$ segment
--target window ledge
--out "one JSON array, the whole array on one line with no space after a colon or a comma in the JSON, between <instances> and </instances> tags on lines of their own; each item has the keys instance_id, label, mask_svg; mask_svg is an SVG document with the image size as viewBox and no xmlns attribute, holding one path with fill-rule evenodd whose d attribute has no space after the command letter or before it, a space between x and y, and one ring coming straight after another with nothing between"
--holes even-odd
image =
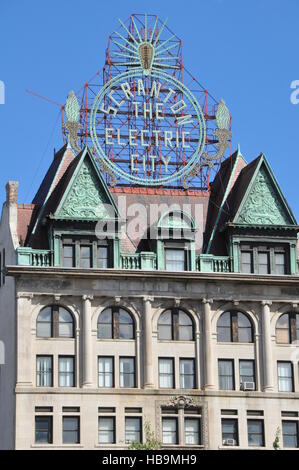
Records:
<instances>
[{"instance_id":1,"label":"window ledge","mask_svg":"<svg viewBox=\"0 0 299 470\"><path fill-rule=\"evenodd\" d=\"M84 448L83 444L56 444L54 443L50 444L44 443L46 444L31 444L31 448L41 449L44 448L51 449L56 448Z\"/></svg>"},{"instance_id":2,"label":"window ledge","mask_svg":"<svg viewBox=\"0 0 299 470\"><path fill-rule=\"evenodd\" d=\"M167 343L174 344L172 343L184 344L188 344L193 343L193 344L197 341L193 340L162 340L158 339L158 343Z\"/></svg>"},{"instance_id":3,"label":"window ledge","mask_svg":"<svg viewBox=\"0 0 299 470\"><path fill-rule=\"evenodd\" d=\"M113 343L120 342L122 343L127 342L133 343L137 340L135 339L105 339L97 338L97 342L109 342Z\"/></svg>"},{"instance_id":4,"label":"window ledge","mask_svg":"<svg viewBox=\"0 0 299 470\"><path fill-rule=\"evenodd\" d=\"M217 346L220 345L225 345L229 346L234 345L243 346L241 345L246 346L252 346L250 345L254 346L255 344L255 342L217 342Z\"/></svg>"},{"instance_id":5,"label":"window ledge","mask_svg":"<svg viewBox=\"0 0 299 470\"><path fill-rule=\"evenodd\" d=\"M38 341L46 341L73 341L77 338L73 337L37 337L37 335L35 339Z\"/></svg>"}]
</instances>

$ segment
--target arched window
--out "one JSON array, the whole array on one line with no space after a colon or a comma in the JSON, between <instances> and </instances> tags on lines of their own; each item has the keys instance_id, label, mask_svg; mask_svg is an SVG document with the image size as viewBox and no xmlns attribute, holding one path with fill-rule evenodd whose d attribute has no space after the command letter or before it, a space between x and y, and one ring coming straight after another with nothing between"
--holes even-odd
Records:
<instances>
[{"instance_id":1,"label":"arched window","mask_svg":"<svg viewBox=\"0 0 299 470\"><path fill-rule=\"evenodd\" d=\"M276 324L276 342L280 344L288 344L293 343L299 340L299 313L290 312L284 314L280 316Z\"/></svg>"},{"instance_id":2,"label":"arched window","mask_svg":"<svg viewBox=\"0 0 299 470\"><path fill-rule=\"evenodd\" d=\"M218 342L240 342L242 343L253 342L253 331L252 324L247 315L241 312L237 311L227 311L222 314L219 319L217 325L217 334Z\"/></svg>"},{"instance_id":3,"label":"arched window","mask_svg":"<svg viewBox=\"0 0 299 470\"><path fill-rule=\"evenodd\" d=\"M48 306L42 309L39 314L37 318L37 326L36 324L37 337L49 338L54 337L65 337L70 338L74 337L74 320L72 315L69 311L62 307L58 305L54 305L52 306Z\"/></svg>"},{"instance_id":4,"label":"arched window","mask_svg":"<svg viewBox=\"0 0 299 470\"><path fill-rule=\"evenodd\" d=\"M175 308L164 311L160 316L158 323L158 338L161 340L185 340L192 341L194 338L194 327L192 318L188 314L181 310Z\"/></svg>"},{"instance_id":5,"label":"arched window","mask_svg":"<svg viewBox=\"0 0 299 470\"><path fill-rule=\"evenodd\" d=\"M117 307L111 307L106 309L99 315L97 328L98 332L98 338L103 339L134 339L135 335L134 328L134 321L131 315L125 310L121 308Z\"/></svg>"}]
</instances>

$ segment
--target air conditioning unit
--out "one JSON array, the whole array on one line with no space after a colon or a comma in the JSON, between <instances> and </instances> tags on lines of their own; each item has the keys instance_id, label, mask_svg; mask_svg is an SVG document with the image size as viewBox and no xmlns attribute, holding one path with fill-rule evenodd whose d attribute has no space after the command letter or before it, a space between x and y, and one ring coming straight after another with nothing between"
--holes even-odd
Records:
<instances>
[{"instance_id":1,"label":"air conditioning unit","mask_svg":"<svg viewBox=\"0 0 299 470\"><path fill-rule=\"evenodd\" d=\"M255 383L253 382L244 382L240 384L240 389L244 391L255 391Z\"/></svg>"},{"instance_id":2,"label":"air conditioning unit","mask_svg":"<svg viewBox=\"0 0 299 470\"><path fill-rule=\"evenodd\" d=\"M236 446L236 444L237 444L235 439L229 438L228 439L224 439L223 441L223 445L226 446Z\"/></svg>"}]
</instances>

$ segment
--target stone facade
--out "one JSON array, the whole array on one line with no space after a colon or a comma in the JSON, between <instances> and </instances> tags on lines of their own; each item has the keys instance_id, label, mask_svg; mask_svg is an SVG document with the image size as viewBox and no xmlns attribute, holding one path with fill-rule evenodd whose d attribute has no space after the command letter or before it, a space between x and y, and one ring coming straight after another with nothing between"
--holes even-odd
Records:
<instances>
[{"instance_id":1,"label":"stone facade","mask_svg":"<svg viewBox=\"0 0 299 470\"><path fill-rule=\"evenodd\" d=\"M7 199L3 207L0 229L1 279L0 292L0 340L5 344L5 364L1 364L0 397L0 448L5 449L72 449L127 448L130 433L144 440L144 425L147 421L164 448L220 449L272 448L279 428L279 446L298 447L299 361L299 306L299 279L297 267L297 224L263 155L247 166L238 152L230 158L234 161L222 164L222 182L215 180L210 193L208 210L203 210L202 247L195 247L194 234L201 229L186 218L179 219L175 213L162 214L160 221L170 220L171 230L182 220L188 233L180 242L189 255L185 270L169 269L165 255L168 245L161 235L161 225L157 224L156 239L145 243L140 240L114 238L106 252L109 256L106 266L97 265L98 248L94 222L107 216L102 204L110 202L117 224L120 218L114 199L115 194L107 188L93 161L88 149L72 159L68 147L57 155L31 206L17 204L17 185L9 182ZM60 334L59 329L64 317L54 320L54 314L40 326L41 312L52 306L56 312L69 312L72 321L61 326L72 334ZM128 196L145 200L166 198L164 191L156 194L137 189ZM178 191L176 195L186 202L201 199L201 195ZM84 265L82 248L90 238L90 267ZM194 366L188 373L193 383L187 388L183 369L183 360ZM132 331L128 336L126 319L120 328L120 311L127 312ZM244 380L240 360L252 365L252 373ZM289 312L294 320L278 329L278 319ZM109 358L111 369L99 370L99 358ZM63 370L61 358L72 358L73 370ZM38 360L49 358L50 370L39 369ZM101 313L108 310L111 321L98 325ZM219 326L226 312L230 312L228 330ZM171 311L171 323L161 323L161 314ZM70 252L74 254L73 265L67 267ZM267 268L260 253L267 255ZM67 157L68 162L61 176L61 170ZM230 165L231 171L226 177L226 165ZM241 340L244 328L247 340ZM107 381L103 387L101 373ZM261 197L264 205L258 206Z\"/></svg>"},{"instance_id":2,"label":"stone facade","mask_svg":"<svg viewBox=\"0 0 299 470\"><path fill-rule=\"evenodd\" d=\"M143 272L137 274L117 272L93 275L71 274L58 269L54 276L50 269L46 272L15 267L11 269L16 277L18 324L18 366L16 390L16 415L18 419L15 440L15 448L41 447L34 443L34 421L36 407L53 407L54 439L51 448L70 447L62 443L62 419L64 407L79 407L81 422L81 435L80 444L71 446L90 449L99 447L97 440L98 407L115 408L116 424L116 442L112 447L125 448L125 425L126 408L140 408L143 419L150 422L158 437L162 441L161 408L174 399L174 408L185 410L185 404L180 408L177 398L182 396L202 410L202 447L212 449L222 448L221 421L221 410L236 410L239 429L239 448L248 448L247 421L247 411L263 412L262 418L265 423L265 446L271 450L277 428L281 428L282 412L297 412L299 393L298 373L299 345L276 345L275 325L279 316L286 311L297 310L298 292L297 284L290 286L290 279L277 279L273 282L249 279L242 275L235 275L229 278L216 274L191 276L178 280L177 276ZM75 321L75 334L73 339L58 338L42 339L36 337L36 318L42 307L56 302L72 311ZM97 323L99 314L106 308L113 305L122 306L131 313L135 321L136 334L134 340L101 340L97 338ZM194 341L168 341L158 340L158 319L161 312L176 305L187 311L193 317L195 328ZM252 321L254 333L254 343L217 343L217 321L223 312L236 308L247 313ZM76 356L75 388L62 388L58 386L58 355ZM36 355L53 355L53 388L36 388ZM115 388L103 389L98 386L98 356L113 356L115 365ZM119 359L122 355L136 358L136 388L124 389L119 386ZM233 359L235 368L235 391L219 391L217 359ZM254 360L256 365L256 391L239 391L239 359ZM176 387L170 391L159 388L158 357L174 358ZM277 361L292 361L294 374L294 393L278 392L277 375ZM196 388L188 391L180 388L179 358L194 358L196 365ZM179 446L185 446L183 432Z\"/></svg>"}]
</instances>

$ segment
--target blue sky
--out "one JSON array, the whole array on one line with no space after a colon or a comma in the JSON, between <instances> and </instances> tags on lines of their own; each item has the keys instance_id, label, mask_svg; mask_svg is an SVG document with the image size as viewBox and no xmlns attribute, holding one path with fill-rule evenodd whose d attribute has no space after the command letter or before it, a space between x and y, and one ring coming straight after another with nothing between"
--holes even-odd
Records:
<instances>
[{"instance_id":1,"label":"blue sky","mask_svg":"<svg viewBox=\"0 0 299 470\"><path fill-rule=\"evenodd\" d=\"M6 89L6 103L0 106L0 202L5 198L4 186L8 180L19 180L19 202L30 202L43 176L53 157L53 148L58 149L62 143L58 107L27 94L24 90L29 89L63 104L70 89L78 90L104 64L104 55L109 33L118 27L118 18L126 19L131 13L147 13L156 14L161 18L168 18L168 25L183 41L184 64L192 73L217 99L224 98L232 115L233 135L233 149L239 142L244 157L251 162L262 150L268 158L295 216L299 219L298 183L299 167L298 135L299 131L299 106L291 103L291 82L299 79L299 0L165 0L137 1L119 0L110 1L92 0L52 0L47 2L38 0L0 0L0 80L4 81Z\"/></svg>"}]
</instances>

